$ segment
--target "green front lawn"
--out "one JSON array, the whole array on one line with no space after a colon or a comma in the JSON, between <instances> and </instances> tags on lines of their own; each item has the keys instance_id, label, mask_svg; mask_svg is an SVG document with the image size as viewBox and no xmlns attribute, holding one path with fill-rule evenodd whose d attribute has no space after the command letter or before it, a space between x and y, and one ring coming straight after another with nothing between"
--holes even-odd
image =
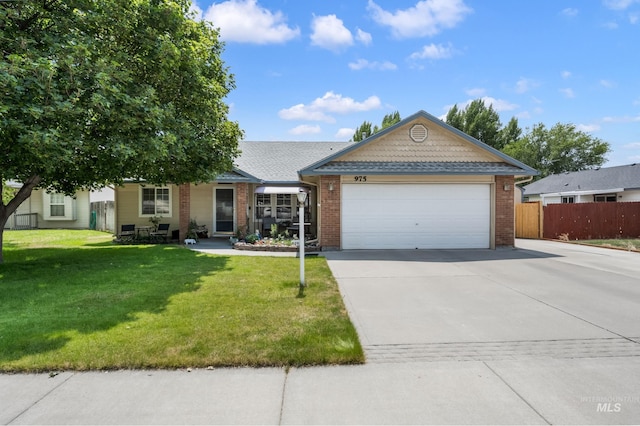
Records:
<instances>
[{"instance_id":1,"label":"green front lawn","mask_svg":"<svg viewBox=\"0 0 640 426\"><path fill-rule=\"evenodd\" d=\"M90 231L39 230L35 231L4 231L4 264L0 265L0 371L40 371L66 369L167 368L221 366L288 366L361 363L364 357L356 332L348 317L335 280L332 276L324 258L306 258L306 280L308 285L304 298L298 297L299 258L218 256L202 254L175 245L113 245L111 235Z\"/></svg>"}]
</instances>

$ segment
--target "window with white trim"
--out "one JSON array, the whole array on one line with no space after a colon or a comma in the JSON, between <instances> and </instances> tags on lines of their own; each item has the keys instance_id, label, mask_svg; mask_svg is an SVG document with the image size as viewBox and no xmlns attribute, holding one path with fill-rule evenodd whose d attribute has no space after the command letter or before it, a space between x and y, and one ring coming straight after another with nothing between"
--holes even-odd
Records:
<instances>
[{"instance_id":1,"label":"window with white trim","mask_svg":"<svg viewBox=\"0 0 640 426\"><path fill-rule=\"evenodd\" d=\"M140 187L140 216L156 216L171 217L171 188L167 187L150 187L146 186L144 187Z\"/></svg>"},{"instance_id":2,"label":"window with white trim","mask_svg":"<svg viewBox=\"0 0 640 426\"><path fill-rule=\"evenodd\" d=\"M564 196L561 198L561 202L564 203L574 203L575 201L575 200L574 196Z\"/></svg>"},{"instance_id":3,"label":"window with white trim","mask_svg":"<svg viewBox=\"0 0 640 426\"><path fill-rule=\"evenodd\" d=\"M43 214L44 220L75 220L75 201L73 198L62 193L45 193L43 195Z\"/></svg>"},{"instance_id":4,"label":"window with white trim","mask_svg":"<svg viewBox=\"0 0 640 426\"><path fill-rule=\"evenodd\" d=\"M294 203L294 198L292 194L267 194L257 193L255 201L256 205L255 212L255 217L257 220L265 218L274 218L281 221L292 220L295 206Z\"/></svg>"}]
</instances>

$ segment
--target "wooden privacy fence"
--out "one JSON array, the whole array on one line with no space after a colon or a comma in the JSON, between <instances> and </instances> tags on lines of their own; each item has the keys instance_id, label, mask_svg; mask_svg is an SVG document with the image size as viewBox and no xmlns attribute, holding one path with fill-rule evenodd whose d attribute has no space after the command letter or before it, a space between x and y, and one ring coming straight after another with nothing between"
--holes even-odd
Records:
<instances>
[{"instance_id":1,"label":"wooden privacy fence","mask_svg":"<svg viewBox=\"0 0 640 426\"><path fill-rule=\"evenodd\" d=\"M619 238L640 238L640 202L612 202L609 203L550 204L544 207L544 238L555 239L566 234L569 240Z\"/></svg>"},{"instance_id":2,"label":"wooden privacy fence","mask_svg":"<svg viewBox=\"0 0 640 426\"><path fill-rule=\"evenodd\" d=\"M516 204L516 238L546 238L550 239L567 238L571 240L622 238L640 238L640 202L550 204L543 207L539 202Z\"/></svg>"},{"instance_id":3,"label":"wooden privacy fence","mask_svg":"<svg viewBox=\"0 0 640 426\"><path fill-rule=\"evenodd\" d=\"M542 204L539 202L528 202L526 203L516 204L516 237L519 238L540 239L543 235L543 213Z\"/></svg>"},{"instance_id":4,"label":"wooden privacy fence","mask_svg":"<svg viewBox=\"0 0 640 426\"><path fill-rule=\"evenodd\" d=\"M91 213L90 224L91 229L102 231L115 232L115 207L113 201L102 201L98 202L92 202L90 206Z\"/></svg>"}]
</instances>

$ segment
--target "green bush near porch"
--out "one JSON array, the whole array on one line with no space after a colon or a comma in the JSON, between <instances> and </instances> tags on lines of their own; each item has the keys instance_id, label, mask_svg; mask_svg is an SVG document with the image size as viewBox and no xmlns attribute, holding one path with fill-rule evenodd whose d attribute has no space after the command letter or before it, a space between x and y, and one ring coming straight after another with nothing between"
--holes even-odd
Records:
<instances>
[{"instance_id":1,"label":"green bush near porch","mask_svg":"<svg viewBox=\"0 0 640 426\"><path fill-rule=\"evenodd\" d=\"M113 244L111 235L93 231L38 230L34 231L4 231L5 264L0 265L0 371L34 371L139 368L166 368L240 366L292 366L361 363L364 357L356 332L348 317L335 280L323 258L306 258L306 297L298 299L299 259L291 258L205 255L176 245L149 245L127 246Z\"/></svg>"}]
</instances>

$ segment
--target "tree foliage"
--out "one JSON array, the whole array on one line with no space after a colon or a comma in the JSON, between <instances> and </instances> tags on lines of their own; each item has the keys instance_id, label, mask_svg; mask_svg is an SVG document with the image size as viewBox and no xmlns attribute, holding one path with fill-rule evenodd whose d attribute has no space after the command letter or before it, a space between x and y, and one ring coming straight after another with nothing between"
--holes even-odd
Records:
<instances>
[{"instance_id":1,"label":"tree foliage","mask_svg":"<svg viewBox=\"0 0 640 426\"><path fill-rule=\"evenodd\" d=\"M540 171L540 177L566 172L583 170L601 166L606 160L606 155L610 150L610 145L598 138L576 129L575 125L558 123L548 130L543 123L538 123L520 139L507 145L503 151L508 155Z\"/></svg>"},{"instance_id":2,"label":"tree foliage","mask_svg":"<svg viewBox=\"0 0 640 426\"><path fill-rule=\"evenodd\" d=\"M364 121L356 130L352 138L352 141L359 142L389 127L401 121L400 115L398 111L394 111L393 113L387 114L383 117L380 128L376 124L372 129L372 122Z\"/></svg>"},{"instance_id":3,"label":"tree foliage","mask_svg":"<svg viewBox=\"0 0 640 426\"><path fill-rule=\"evenodd\" d=\"M501 124L499 115L493 108L493 106L486 107L482 99L478 99L473 101L463 109L459 109L455 104L448 112L445 119L446 123L479 140L497 149L502 149L504 138L501 131Z\"/></svg>"},{"instance_id":4,"label":"tree foliage","mask_svg":"<svg viewBox=\"0 0 640 426\"><path fill-rule=\"evenodd\" d=\"M10 214L38 187L70 194L81 188L90 189L123 182L125 178L144 179L152 183L180 183L206 181L231 168L241 134L238 124L227 120L228 108L223 99L236 85L220 57L223 47L216 30L204 22L197 22L189 17L190 0L21 0L0 3L0 152L0 183L10 179L23 182L23 187L11 200L0 205L0 234Z\"/></svg>"}]
</instances>

